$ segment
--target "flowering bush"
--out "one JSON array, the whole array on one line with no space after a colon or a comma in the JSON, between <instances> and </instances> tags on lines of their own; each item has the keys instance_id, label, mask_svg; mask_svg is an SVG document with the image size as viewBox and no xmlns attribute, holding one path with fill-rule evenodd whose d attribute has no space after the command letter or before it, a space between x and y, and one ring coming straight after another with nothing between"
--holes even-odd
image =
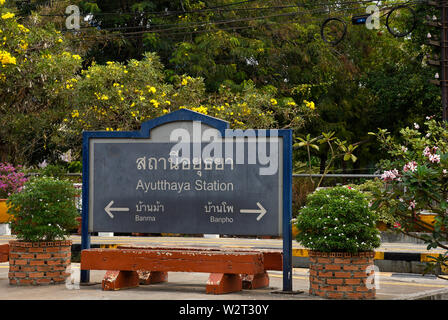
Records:
<instances>
[{"instance_id":1,"label":"flowering bush","mask_svg":"<svg viewBox=\"0 0 448 320\"><path fill-rule=\"evenodd\" d=\"M168 82L165 75L166 71L159 58L155 53L146 52L141 60L132 59L125 63L109 61L104 65L94 63L74 78L60 84L59 91L65 93L67 101L71 101L73 108L65 117L61 126L59 143L66 143L66 149L73 149L74 159L79 159L82 133L83 130L124 131L139 130L143 122L180 109L189 109L207 115L229 121L232 128L277 128L276 118L288 119L292 128L301 127L307 118L313 116L314 112L303 104L297 104L290 98L274 99L275 91L268 88L257 89L249 80L236 89L230 85L221 85L218 93L208 93L205 89L204 79L191 77L186 75L173 75Z\"/></svg>"},{"instance_id":2,"label":"flowering bush","mask_svg":"<svg viewBox=\"0 0 448 320\"><path fill-rule=\"evenodd\" d=\"M25 17L14 14L12 1L4 2L0 4L0 149L3 157L14 163L34 164L45 159L54 160L66 150L58 150L58 141L53 140L55 133L60 129L58 125L71 107L71 102L67 100L66 85L71 79L75 78L81 66L81 57L73 51L69 43L55 25L43 24L41 16L37 15ZM63 84L64 90L60 89Z\"/></svg>"},{"instance_id":3,"label":"flowering bush","mask_svg":"<svg viewBox=\"0 0 448 320\"><path fill-rule=\"evenodd\" d=\"M8 198L7 203L9 207L8 211L11 215L11 228L18 238L25 241L51 241L65 239L77 225L75 218L79 215L73 198L79 193L71 182L47 177L39 177L32 179L25 183L23 191L12 195Z\"/></svg>"},{"instance_id":4,"label":"flowering bush","mask_svg":"<svg viewBox=\"0 0 448 320\"><path fill-rule=\"evenodd\" d=\"M389 158L380 162L380 167L385 170L382 176L384 185L375 196L375 201L372 208L387 208L397 221L396 229L401 232L425 241L428 245L428 249L440 247L448 250L448 246L444 244L448 239L448 131L444 126L428 116L425 125L427 129L425 133L420 125L414 124L413 128L406 127L400 131L401 137L397 138L392 138L387 130L381 129L376 133L370 133L377 137L384 150L389 154ZM427 211L437 214L434 225L425 222L418 218L418 214L423 211ZM420 235L410 232L417 228L428 233ZM391 201L395 201L396 205L391 205Z\"/></svg>"},{"instance_id":5,"label":"flowering bush","mask_svg":"<svg viewBox=\"0 0 448 320\"><path fill-rule=\"evenodd\" d=\"M356 253L366 251L370 251L380 246L379 232L376 228L376 214L369 209L369 205L364 194L352 188L342 187L334 187L316 191L308 196L306 205L301 209L299 214L296 219L296 225L299 231L296 240L306 247L316 251L329 252L343 252Z\"/></svg>"},{"instance_id":6,"label":"flowering bush","mask_svg":"<svg viewBox=\"0 0 448 320\"><path fill-rule=\"evenodd\" d=\"M0 199L5 199L9 197L13 193L21 191L23 185L27 180L23 172L16 171L22 167L19 166L16 168L11 165L7 163L0 163Z\"/></svg>"}]
</instances>

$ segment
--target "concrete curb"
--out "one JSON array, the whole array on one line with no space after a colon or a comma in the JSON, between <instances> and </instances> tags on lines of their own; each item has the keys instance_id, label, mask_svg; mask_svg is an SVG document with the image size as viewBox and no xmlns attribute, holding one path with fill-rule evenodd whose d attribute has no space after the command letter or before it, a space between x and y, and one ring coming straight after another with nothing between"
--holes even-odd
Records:
<instances>
[{"instance_id":1,"label":"concrete curb","mask_svg":"<svg viewBox=\"0 0 448 320\"><path fill-rule=\"evenodd\" d=\"M442 289L438 289L426 291L421 293L417 293L405 295L402 295L393 299L394 300L448 300L448 288L444 288Z\"/></svg>"}]
</instances>

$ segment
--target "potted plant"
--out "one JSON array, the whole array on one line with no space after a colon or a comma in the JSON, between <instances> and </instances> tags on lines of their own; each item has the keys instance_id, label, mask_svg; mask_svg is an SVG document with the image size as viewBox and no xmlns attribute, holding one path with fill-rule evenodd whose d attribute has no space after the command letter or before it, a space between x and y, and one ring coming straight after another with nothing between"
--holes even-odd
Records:
<instances>
[{"instance_id":1,"label":"potted plant","mask_svg":"<svg viewBox=\"0 0 448 320\"><path fill-rule=\"evenodd\" d=\"M0 163L0 224L6 224L9 220L9 215L7 211L7 207L6 202L7 198L12 194L22 189L23 185L27 180L25 177L24 173L19 171L21 167L19 166L16 168L10 164L6 163Z\"/></svg>"},{"instance_id":2,"label":"potted plant","mask_svg":"<svg viewBox=\"0 0 448 320\"><path fill-rule=\"evenodd\" d=\"M22 191L12 194L7 201L9 208L11 227L18 239L10 242L9 281L11 285L31 285L64 283L69 274L65 270L70 266L71 254L71 241L67 239L71 231L77 224L75 219L78 214L74 199L78 192L71 182L47 177L36 177L25 183Z\"/></svg>"},{"instance_id":3,"label":"potted plant","mask_svg":"<svg viewBox=\"0 0 448 320\"><path fill-rule=\"evenodd\" d=\"M368 202L364 194L350 187L332 187L318 190L308 196L306 204L300 211L295 222L299 232L296 237L297 241L309 249L310 267L309 275L310 285L309 294L327 298L344 299L369 299L374 298L376 294L373 275L370 270L374 270L374 249L380 246L380 239L379 232L376 227L377 214L370 210Z\"/></svg>"}]
</instances>

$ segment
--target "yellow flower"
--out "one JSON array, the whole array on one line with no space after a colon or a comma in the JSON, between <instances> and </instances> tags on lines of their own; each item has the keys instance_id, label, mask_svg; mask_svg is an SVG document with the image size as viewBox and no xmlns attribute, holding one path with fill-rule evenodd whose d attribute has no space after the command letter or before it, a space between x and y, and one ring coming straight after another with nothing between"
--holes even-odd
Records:
<instances>
[{"instance_id":1,"label":"yellow flower","mask_svg":"<svg viewBox=\"0 0 448 320\"><path fill-rule=\"evenodd\" d=\"M208 113L208 108L203 106L199 106L201 107L195 107L191 108L191 110L197 112L207 115Z\"/></svg>"},{"instance_id":2,"label":"yellow flower","mask_svg":"<svg viewBox=\"0 0 448 320\"><path fill-rule=\"evenodd\" d=\"M182 85L184 86L188 84L188 82L186 78L183 78L181 84Z\"/></svg>"},{"instance_id":3,"label":"yellow flower","mask_svg":"<svg viewBox=\"0 0 448 320\"><path fill-rule=\"evenodd\" d=\"M290 106L296 106L296 103L294 102L288 102L287 105Z\"/></svg>"},{"instance_id":4,"label":"yellow flower","mask_svg":"<svg viewBox=\"0 0 448 320\"><path fill-rule=\"evenodd\" d=\"M156 88L151 86L147 86L149 92L150 92L154 94L156 93Z\"/></svg>"},{"instance_id":5,"label":"yellow flower","mask_svg":"<svg viewBox=\"0 0 448 320\"><path fill-rule=\"evenodd\" d=\"M277 105L278 103L276 99L272 98L273 99L270 99L271 104L273 105Z\"/></svg>"},{"instance_id":6,"label":"yellow flower","mask_svg":"<svg viewBox=\"0 0 448 320\"><path fill-rule=\"evenodd\" d=\"M20 44L19 45L22 50L26 50L28 47L28 42L27 44L24 40L20 40Z\"/></svg>"},{"instance_id":7,"label":"yellow flower","mask_svg":"<svg viewBox=\"0 0 448 320\"><path fill-rule=\"evenodd\" d=\"M71 115L73 117L71 118L75 118L79 117L79 111L78 110L74 110Z\"/></svg>"},{"instance_id":8,"label":"yellow flower","mask_svg":"<svg viewBox=\"0 0 448 320\"><path fill-rule=\"evenodd\" d=\"M25 33L28 33L30 30L27 28L20 24L17 25L20 30Z\"/></svg>"},{"instance_id":9,"label":"yellow flower","mask_svg":"<svg viewBox=\"0 0 448 320\"><path fill-rule=\"evenodd\" d=\"M163 109L163 114L169 113L169 110L165 109Z\"/></svg>"},{"instance_id":10,"label":"yellow flower","mask_svg":"<svg viewBox=\"0 0 448 320\"><path fill-rule=\"evenodd\" d=\"M4 66L8 64L16 64L16 58L12 56L11 55L9 52L5 51L0 51L0 63Z\"/></svg>"},{"instance_id":11,"label":"yellow flower","mask_svg":"<svg viewBox=\"0 0 448 320\"><path fill-rule=\"evenodd\" d=\"M81 60L81 57L78 55L72 55L72 59L73 58L76 60Z\"/></svg>"},{"instance_id":12,"label":"yellow flower","mask_svg":"<svg viewBox=\"0 0 448 320\"><path fill-rule=\"evenodd\" d=\"M155 108L158 108L159 104L159 102L157 100L153 99L151 99L150 102L151 103L153 104Z\"/></svg>"},{"instance_id":13,"label":"yellow flower","mask_svg":"<svg viewBox=\"0 0 448 320\"><path fill-rule=\"evenodd\" d=\"M63 41L60 37L57 41L58 43L62 43Z\"/></svg>"},{"instance_id":14,"label":"yellow flower","mask_svg":"<svg viewBox=\"0 0 448 320\"><path fill-rule=\"evenodd\" d=\"M165 102L167 105L171 105L171 102L167 100Z\"/></svg>"},{"instance_id":15,"label":"yellow flower","mask_svg":"<svg viewBox=\"0 0 448 320\"><path fill-rule=\"evenodd\" d=\"M5 0L0 0L0 5L3 5L5 2Z\"/></svg>"},{"instance_id":16,"label":"yellow flower","mask_svg":"<svg viewBox=\"0 0 448 320\"><path fill-rule=\"evenodd\" d=\"M9 19L14 17L16 15L13 13L8 12L4 14L0 17L4 20Z\"/></svg>"},{"instance_id":17,"label":"yellow flower","mask_svg":"<svg viewBox=\"0 0 448 320\"><path fill-rule=\"evenodd\" d=\"M316 109L315 108L315 106L314 102L310 102L306 100L304 100L305 105L312 110Z\"/></svg>"}]
</instances>

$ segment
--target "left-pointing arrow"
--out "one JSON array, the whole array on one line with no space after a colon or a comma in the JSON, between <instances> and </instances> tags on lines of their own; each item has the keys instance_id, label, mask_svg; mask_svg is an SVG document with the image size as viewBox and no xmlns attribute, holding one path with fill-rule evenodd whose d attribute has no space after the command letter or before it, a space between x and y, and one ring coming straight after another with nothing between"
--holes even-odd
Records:
<instances>
[{"instance_id":1,"label":"left-pointing arrow","mask_svg":"<svg viewBox=\"0 0 448 320\"><path fill-rule=\"evenodd\" d=\"M107 214L113 219L114 218L114 214L113 216L112 211L119 211L128 212L129 210L129 208L112 208L112 206L114 203L114 201L112 201L104 208Z\"/></svg>"}]
</instances>

